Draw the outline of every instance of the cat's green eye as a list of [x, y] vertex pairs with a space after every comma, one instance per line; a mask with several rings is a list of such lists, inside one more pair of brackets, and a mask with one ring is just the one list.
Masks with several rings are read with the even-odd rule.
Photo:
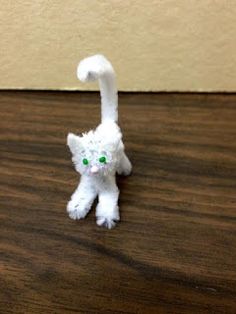
[[106, 163], [106, 157], [105, 156], [101, 156], [99, 159], [99, 162], [102, 163]]
[[84, 158], [83, 161], [82, 161], [84, 165], [88, 165], [89, 162], [88, 159]]

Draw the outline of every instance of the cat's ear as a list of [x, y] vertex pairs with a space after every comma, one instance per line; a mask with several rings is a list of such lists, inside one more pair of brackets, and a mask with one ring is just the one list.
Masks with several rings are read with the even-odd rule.
[[70, 149], [72, 154], [75, 155], [81, 151], [83, 147], [81, 137], [78, 136], [72, 133], [69, 133], [67, 137], [67, 145], [68, 145]]

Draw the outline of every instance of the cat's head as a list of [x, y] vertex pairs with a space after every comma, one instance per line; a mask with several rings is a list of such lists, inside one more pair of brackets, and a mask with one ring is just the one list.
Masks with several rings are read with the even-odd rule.
[[113, 132], [109, 132], [105, 134], [97, 129], [96, 131], [90, 131], [80, 136], [70, 133], [68, 135], [67, 140], [67, 144], [69, 147], [72, 154], [72, 160], [75, 165], [75, 170], [82, 175], [84, 174], [94, 176], [102, 175], [105, 176], [109, 174], [114, 173], [117, 165], [118, 157], [119, 152], [122, 147], [121, 134], [119, 131], [114, 133]]

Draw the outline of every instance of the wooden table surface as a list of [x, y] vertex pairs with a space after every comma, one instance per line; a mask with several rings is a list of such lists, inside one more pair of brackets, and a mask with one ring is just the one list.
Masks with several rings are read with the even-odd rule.
[[120, 94], [119, 116], [128, 155], [133, 163], [133, 173], [130, 177], [119, 178], [121, 221], [115, 229], [109, 230], [96, 226], [94, 209], [84, 221], [74, 221], [69, 219], [66, 212], [66, 204], [78, 183], [78, 176], [73, 168], [69, 151], [66, 145], [67, 132], [83, 132], [96, 126], [100, 120], [100, 102], [98, 93], [40, 92], [13, 92], [1, 91], [0, 96], [0, 285], [0, 314], [15, 313], [111, 313], [191, 313], [236, 313], [236, 95], [178, 94]]

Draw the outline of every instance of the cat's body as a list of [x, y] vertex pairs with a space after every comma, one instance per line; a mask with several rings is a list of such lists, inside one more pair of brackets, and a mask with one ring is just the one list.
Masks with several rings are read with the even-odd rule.
[[98, 204], [96, 210], [97, 224], [112, 228], [120, 218], [118, 203], [119, 191], [116, 182], [116, 173], [125, 175], [129, 175], [131, 171], [131, 164], [124, 151], [124, 145], [122, 141], [122, 135], [119, 126], [117, 125], [118, 115], [117, 111], [118, 103], [118, 99], [115, 81], [115, 76], [114, 71], [109, 61], [103, 55], [96, 55], [85, 59], [79, 64], [77, 74], [80, 80], [87, 81], [99, 80], [102, 105], [101, 104], [102, 122], [94, 131], [90, 131], [81, 137], [70, 133], [68, 134], [67, 143], [72, 153], [76, 170], [81, 174], [80, 182], [76, 190], [68, 203], [67, 208], [70, 218], [75, 219], [79, 219], [84, 218], [91, 208], [94, 199], [98, 196]]

